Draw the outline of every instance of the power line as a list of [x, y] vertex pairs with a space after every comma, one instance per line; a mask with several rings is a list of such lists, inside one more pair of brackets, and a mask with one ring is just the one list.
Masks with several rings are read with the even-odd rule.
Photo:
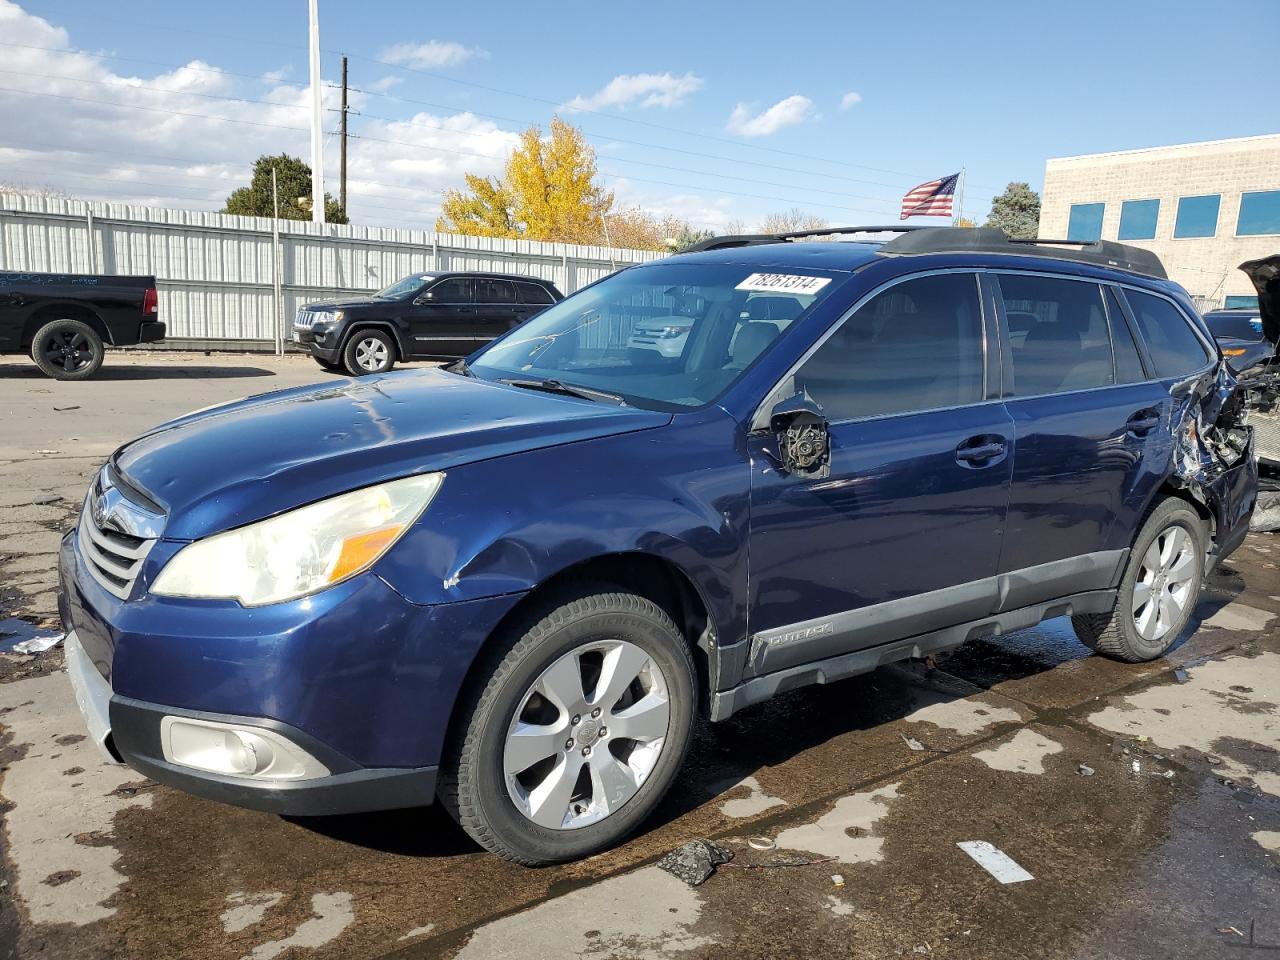
[[[309, 128], [266, 122], [181, 111], [138, 104], [117, 103], [67, 95], [4, 87], [0, 87], [0, 93], [14, 93], [126, 109], [141, 110], [191, 118], [202, 119], [303, 133], [309, 133]], [[494, 161], [506, 161], [505, 157], [457, 150], [419, 142], [404, 141], [361, 134], [352, 134], [351, 138], [411, 147]], [[794, 198], [761, 195], [713, 188], [716, 193], [795, 204], [801, 203], [824, 208], [864, 214], [881, 215], [883, 212], [812, 201], [798, 201]], [[601, 170], [601, 174], [615, 178], [688, 190], [705, 192], [709, 187], [656, 180]]]
[[[755, 144], [598, 110], [583, 109], [575, 111], [614, 120], [730, 145], [738, 149], [750, 149], [779, 155], [883, 173], [908, 179], [919, 179], [919, 174], [855, 163], [845, 159], [835, 159]], [[559, 108], [563, 106], [562, 102], [544, 97], [509, 90], [359, 54], [345, 54], [341, 51], [325, 48], [324, 53], [366, 61], [388, 68], [421, 75], [445, 82], [468, 86], [504, 96], [514, 97]], [[43, 47], [0, 41], [2, 45], [22, 47], [130, 62], [149, 63], [173, 69], [193, 69], [244, 77], [259, 81], [263, 78], [258, 75], [239, 74], [215, 68], [197, 68], [174, 64], [164, 64], [141, 59], [89, 53], [72, 49]], [[193, 31], [164, 25], [148, 24], [150, 28], [197, 34], [203, 36], [217, 36], [238, 41], [247, 39], [293, 50], [304, 49], [299, 45], [221, 34], [210, 34], [203, 31]], [[647, 146], [659, 149], [671, 148], [631, 141], [632, 145]], [[754, 163], [743, 159], [717, 157], [731, 162]], [[979, 189], [996, 189], [982, 184], [968, 184]], [[894, 186], [873, 181], [856, 181], [873, 185]], [[361, 91], [369, 95], [380, 95], [375, 91]], [[435, 105], [439, 109], [454, 109], [458, 108]], [[622, 142], [629, 142], [618, 138], [612, 138]], [[839, 177], [851, 180], [856, 178]]]

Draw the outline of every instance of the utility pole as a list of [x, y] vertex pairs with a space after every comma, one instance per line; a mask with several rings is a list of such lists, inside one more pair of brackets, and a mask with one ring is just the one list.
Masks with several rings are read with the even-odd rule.
[[348, 57], [343, 54], [341, 62], [341, 73], [342, 77], [340, 119], [340, 203], [345, 215], [347, 209], [347, 135], [348, 113]]
[[311, 133], [312, 221], [321, 224], [325, 223], [323, 169], [323, 118], [321, 68], [319, 39], [318, 0], [309, 0], [309, 39], [310, 79], [312, 106]]

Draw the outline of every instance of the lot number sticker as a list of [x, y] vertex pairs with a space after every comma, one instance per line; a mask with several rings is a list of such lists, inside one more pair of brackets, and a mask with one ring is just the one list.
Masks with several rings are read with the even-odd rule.
[[735, 289], [747, 291], [792, 293], [806, 295], [814, 295], [830, 282], [830, 278], [798, 275], [763, 273], [756, 273], [749, 276], [737, 285]]

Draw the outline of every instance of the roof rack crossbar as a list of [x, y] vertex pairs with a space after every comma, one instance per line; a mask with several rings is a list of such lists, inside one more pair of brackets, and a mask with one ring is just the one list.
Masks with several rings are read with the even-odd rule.
[[886, 255], [904, 255], [951, 252], [1026, 255], [1020, 248], [1030, 245], [1038, 247], [1035, 255], [1095, 265], [1162, 279], [1168, 278], [1163, 264], [1157, 255], [1146, 249], [1106, 240], [1088, 241], [1060, 240], [1044, 238], [1027, 239], [1009, 238], [999, 228], [935, 228], [929, 230], [901, 235], [882, 245], [879, 252]]
[[884, 225], [827, 227], [807, 230], [768, 234], [729, 235], [710, 238], [688, 247], [682, 252], [689, 253], [754, 245], [780, 243], [813, 237], [867, 233], [903, 233], [930, 228], [924, 225], [912, 224], [910, 225]]

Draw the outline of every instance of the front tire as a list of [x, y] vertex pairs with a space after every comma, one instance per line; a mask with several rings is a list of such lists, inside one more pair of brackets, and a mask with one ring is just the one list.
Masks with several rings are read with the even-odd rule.
[[1150, 512], [1135, 541], [1122, 578], [1115, 607], [1110, 613], [1076, 615], [1071, 619], [1079, 641], [1104, 656], [1130, 663], [1154, 660], [1168, 651], [1176, 642], [1194, 610], [1202, 586], [1206, 549], [1204, 521], [1187, 503], [1177, 498], [1166, 499]]
[[392, 368], [396, 359], [396, 346], [390, 335], [379, 329], [360, 329], [350, 336], [343, 353], [343, 367], [353, 376], [360, 376], [384, 373]]
[[71, 319], [59, 319], [46, 324], [37, 331], [32, 341], [31, 352], [32, 359], [43, 373], [58, 380], [71, 381], [85, 380], [93, 376], [102, 365], [104, 354], [103, 341], [97, 332], [85, 322]]
[[471, 697], [461, 704], [456, 737], [443, 766], [440, 796], [444, 805], [478, 844], [506, 859], [533, 866], [578, 859], [614, 845], [634, 830], [654, 809], [670, 787], [689, 747], [695, 714], [695, 670], [688, 644], [669, 616], [648, 599], [602, 587], [567, 596], [519, 634], [514, 633], [491, 656]]

